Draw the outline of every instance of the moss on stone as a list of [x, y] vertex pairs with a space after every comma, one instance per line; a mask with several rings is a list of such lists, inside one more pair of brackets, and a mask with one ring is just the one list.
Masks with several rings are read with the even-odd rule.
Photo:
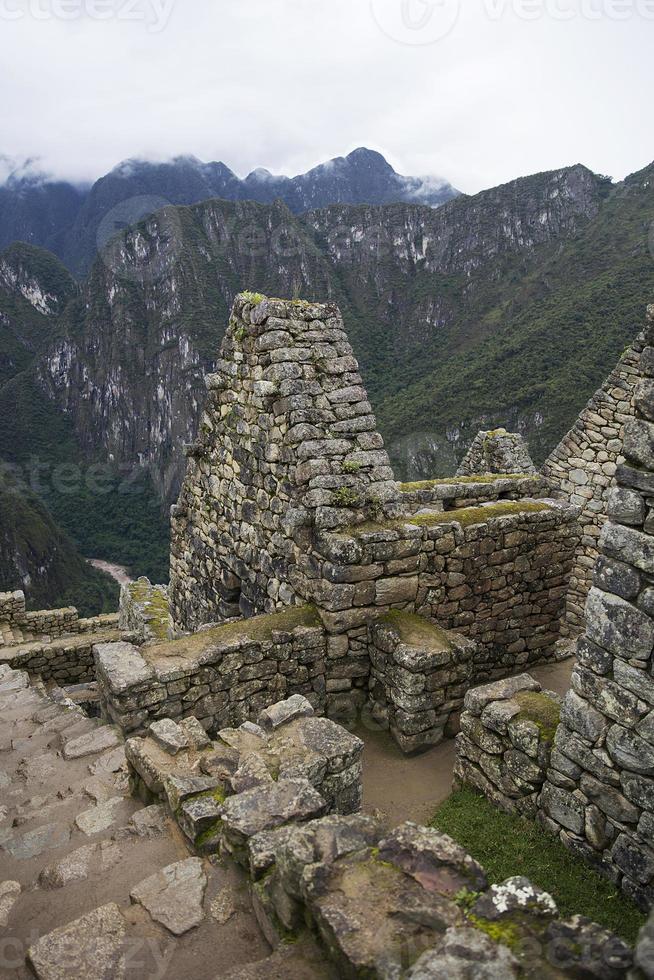
[[419, 526], [431, 526], [456, 522], [463, 526], [482, 524], [493, 518], [539, 512], [543, 512], [553, 509], [546, 502], [520, 501], [498, 501], [494, 503], [474, 506], [446, 511], [435, 511], [424, 514], [409, 516], [384, 522], [368, 522], [350, 527], [348, 532], [354, 537], [367, 533], [374, 533], [390, 531], [401, 531], [406, 525]]
[[166, 641], [169, 636], [169, 600], [162, 590], [156, 586], [138, 580], [128, 585], [132, 599], [142, 607], [144, 617], [150, 631], [157, 640]]
[[534, 476], [532, 474], [520, 473], [508, 473], [506, 474], [489, 474], [444, 478], [415, 482], [403, 483], [399, 485], [400, 491], [405, 493], [423, 490], [428, 490], [440, 486], [455, 486], [461, 484], [486, 484], [496, 482], [502, 480], [514, 480], [527, 479]]
[[244, 291], [240, 294], [242, 299], [249, 303], [253, 305], [258, 305], [266, 299], [267, 297], [261, 293], [249, 291]]
[[240, 640], [258, 642], [266, 642], [271, 640], [273, 631], [290, 633], [301, 627], [319, 627], [321, 623], [316, 608], [310, 604], [301, 606], [291, 606], [281, 612], [244, 619], [207, 629], [179, 639], [152, 645], [143, 649], [143, 655], [150, 661], [166, 658], [176, 658], [194, 660], [206, 649], [217, 644], [234, 642]]
[[447, 631], [416, 614], [400, 610], [392, 609], [379, 618], [379, 622], [383, 623], [397, 631], [402, 642], [410, 646], [417, 646], [440, 652], [450, 650], [452, 645]]
[[212, 825], [199, 834], [195, 840], [196, 849], [203, 850], [206, 845], [213, 842], [218, 834], [220, 834], [222, 830], [222, 821], [219, 817]]
[[516, 949], [520, 944], [522, 938], [522, 934], [519, 928], [511, 921], [491, 921], [484, 918], [473, 915], [468, 915], [468, 921], [478, 929], [482, 931], [492, 939], [496, 943], [506, 946], [511, 949]]
[[521, 707], [521, 712], [514, 720], [518, 721], [523, 720], [531, 721], [538, 727], [542, 740], [550, 744], [553, 743], [555, 734], [560, 721], [560, 705], [545, 693], [525, 691], [517, 694], [513, 698]]
[[331, 498], [333, 506], [340, 507], [358, 507], [361, 502], [359, 494], [350, 487], [344, 486], [332, 492]]
[[544, 503], [517, 501], [498, 501], [497, 503], [481, 506], [457, 509], [453, 511], [437, 512], [414, 516], [406, 519], [406, 523], [422, 526], [430, 526], [439, 524], [455, 522], [465, 526], [484, 523], [493, 518], [547, 511], [551, 509], [549, 505]]

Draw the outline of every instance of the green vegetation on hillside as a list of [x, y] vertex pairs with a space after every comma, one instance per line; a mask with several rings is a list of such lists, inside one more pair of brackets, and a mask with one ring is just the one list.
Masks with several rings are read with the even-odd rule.
[[0, 492], [0, 592], [20, 589], [25, 592], [28, 608], [35, 609], [75, 605], [83, 616], [117, 611], [119, 586], [108, 576], [92, 567], [78, 554], [72, 541], [57, 527], [40, 500], [26, 493], [3, 489]]
[[452, 837], [483, 866], [491, 883], [499, 883], [512, 876], [523, 875], [552, 895], [563, 916], [584, 915], [615, 932], [632, 944], [646, 918], [611, 882], [597, 874], [588, 865], [565, 849], [558, 839], [545, 834], [534, 822], [502, 812], [472, 789], [463, 788], [450, 796], [437, 811], [430, 825]]

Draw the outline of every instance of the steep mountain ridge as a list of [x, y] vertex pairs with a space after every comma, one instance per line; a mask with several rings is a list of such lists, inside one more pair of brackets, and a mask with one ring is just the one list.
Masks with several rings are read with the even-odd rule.
[[[120, 238], [114, 261], [97, 261], [78, 302], [68, 309], [62, 334], [38, 365], [39, 384], [72, 422], [83, 452], [92, 453], [100, 447], [106, 455], [150, 467], [160, 494], [169, 500], [177, 490], [183, 464], [179, 447], [192, 439], [204, 392], [202, 376], [213, 367], [233, 296], [246, 285], [271, 294], [333, 299], [341, 304], [374, 401], [404, 391], [408, 383], [416, 383], [444, 354], [460, 348], [475, 325], [468, 320], [503, 293], [506, 272], [523, 275], [541, 249], [575, 236], [597, 214], [609, 188], [606, 181], [580, 166], [525, 179], [436, 209], [411, 205], [332, 207], [297, 217], [281, 204], [269, 206], [213, 201], [154, 214]], [[421, 419], [408, 424], [404, 432], [390, 431], [399, 437], [424, 424]]]
[[193, 157], [182, 156], [160, 163], [141, 160], [125, 160], [87, 189], [29, 174], [13, 174], [0, 189], [0, 248], [19, 240], [48, 248], [61, 258], [71, 270], [79, 274], [87, 273], [97, 252], [116, 234], [166, 205], [188, 205], [212, 198], [238, 201], [251, 200], [266, 204], [280, 198], [296, 213], [334, 203], [384, 203], [398, 201], [417, 201], [434, 207], [459, 194], [447, 181], [434, 177], [423, 178], [405, 177], [396, 173], [381, 154], [361, 147], [345, 157], [336, 158], [293, 178], [274, 176], [264, 169], [255, 170], [242, 181], [222, 162], [205, 163]]
[[[166, 532], [165, 504], [175, 497], [184, 464], [183, 444], [192, 440], [205, 392], [202, 378], [214, 365], [233, 296], [241, 289], [339, 302], [398, 476], [416, 478], [450, 473], [478, 428], [505, 424], [523, 431], [537, 460], [552, 448], [640, 327], [644, 305], [654, 294], [654, 263], [648, 235], [654, 218], [654, 165], [616, 186], [581, 165], [524, 178], [469, 198], [461, 197], [435, 209], [413, 205], [337, 205], [295, 216], [281, 201], [270, 205], [215, 200], [163, 209], [117, 235], [94, 264], [90, 275], [59, 317], [39, 314], [18, 289], [12, 300], [47, 328], [47, 341], [0, 384], [0, 458], [25, 467], [32, 455], [54, 465], [65, 458], [89, 469], [100, 459], [116, 473], [115, 491], [100, 496], [84, 487], [65, 495], [48, 486], [43, 499], [86, 554], [107, 558], [162, 579], [165, 575]], [[121, 481], [139, 491], [126, 497], [118, 491]]]

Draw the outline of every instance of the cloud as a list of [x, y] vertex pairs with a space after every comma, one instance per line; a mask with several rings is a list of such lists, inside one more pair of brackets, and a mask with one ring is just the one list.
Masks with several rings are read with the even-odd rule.
[[[527, 20], [516, 0], [369, 0], [115, 0], [0, 0], [0, 126], [4, 154], [39, 161], [44, 171], [76, 180], [94, 179], [125, 159], [165, 159], [189, 153], [203, 160], [222, 160], [242, 177], [258, 167], [293, 175], [361, 145], [382, 151], [400, 174], [436, 174], [468, 193], [528, 173], [579, 162], [618, 178], [646, 164], [653, 155], [648, 125], [654, 66], [650, 51], [654, 23], [635, 13], [619, 22], [605, 13], [596, 21], [582, 16], [582, 0], [543, 0], [539, 18]], [[561, 21], [551, 13], [568, 5], [574, 18]], [[433, 32], [434, 43], [412, 43], [421, 31]], [[25, 14], [10, 21], [2, 16], [9, 8]], [[439, 12], [457, 17], [446, 23], [434, 21]], [[54, 9], [80, 14], [64, 19], [53, 14]], [[529, 9], [538, 13], [538, 0], [529, 0]]]

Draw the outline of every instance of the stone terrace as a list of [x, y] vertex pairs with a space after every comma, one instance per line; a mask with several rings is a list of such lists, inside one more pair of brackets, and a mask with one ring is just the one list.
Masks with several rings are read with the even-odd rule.
[[81, 620], [74, 606], [58, 610], [26, 611], [24, 594], [18, 591], [0, 594], [0, 665], [4, 664], [16, 669], [25, 669], [31, 674], [38, 674], [43, 681], [54, 681], [60, 686], [95, 680], [93, 645], [98, 642], [109, 642], [120, 639], [118, 615], [105, 615]]

